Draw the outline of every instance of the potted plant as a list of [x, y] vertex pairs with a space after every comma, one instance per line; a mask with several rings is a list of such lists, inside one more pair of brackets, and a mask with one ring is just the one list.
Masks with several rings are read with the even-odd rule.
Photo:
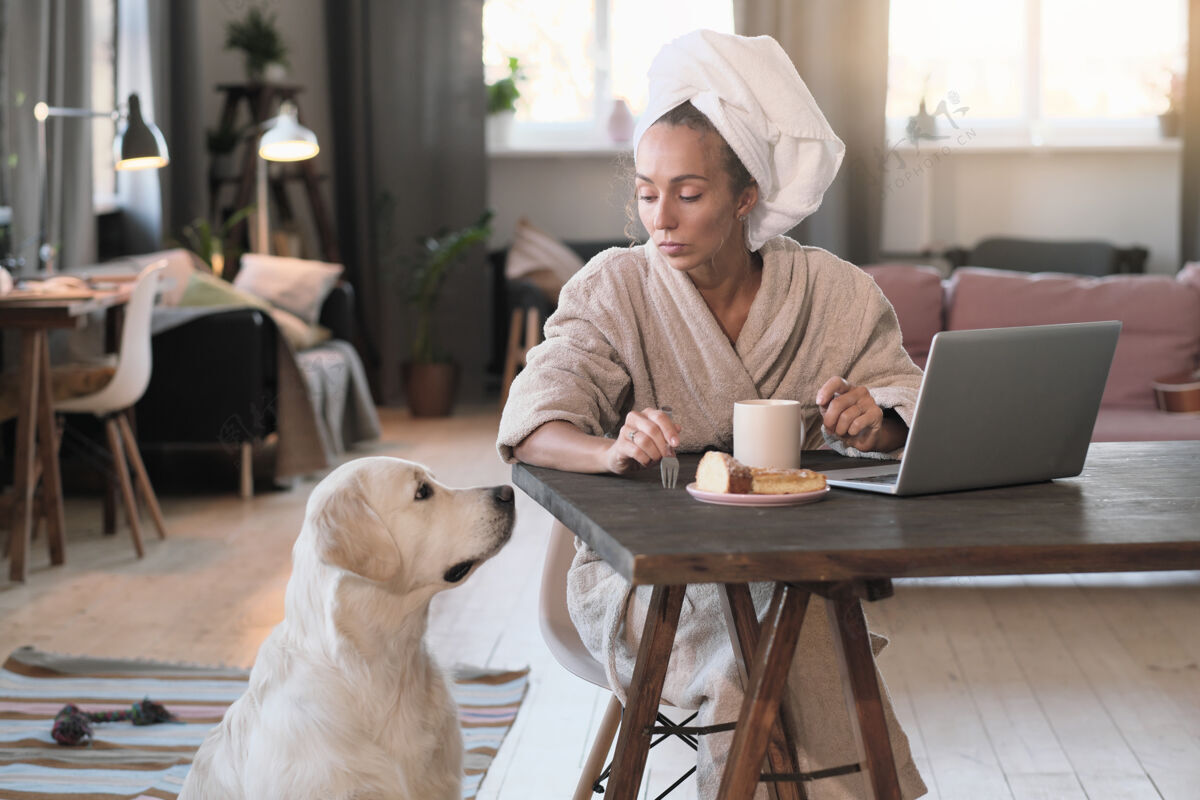
[[281, 70], [287, 67], [287, 48], [276, 26], [275, 15], [266, 13], [256, 5], [251, 5], [244, 17], [227, 21], [225, 50], [240, 50], [244, 54], [248, 79], [254, 83], [262, 82], [269, 68]]
[[423, 239], [417, 252], [409, 261], [405, 286], [406, 300], [413, 313], [414, 333], [409, 359], [401, 365], [404, 390], [413, 416], [446, 416], [452, 408], [457, 384], [458, 366], [439, 345], [436, 338], [435, 324], [442, 289], [449, 274], [474, 246], [484, 243], [491, 233], [492, 212], [488, 209], [471, 225], [454, 231], [443, 231]]
[[207, 264], [216, 277], [221, 277], [227, 254], [234, 262], [241, 255], [237, 250], [226, 253], [226, 241], [231, 231], [241, 222], [254, 212], [256, 206], [250, 205], [232, 213], [221, 225], [214, 227], [207, 218], [200, 217], [185, 226], [181, 231], [179, 244], [194, 253]]
[[486, 131], [489, 148], [495, 149], [507, 146], [511, 129], [512, 121], [515, 116], [517, 98], [521, 96], [517, 84], [523, 77], [518, 58], [508, 57], [508, 76], [486, 85], [487, 113]]
[[1179, 136], [1181, 131], [1182, 113], [1184, 98], [1184, 82], [1183, 75], [1177, 72], [1170, 72], [1168, 89], [1166, 94], [1168, 103], [1167, 109], [1159, 115], [1160, 133], [1163, 138], [1175, 138]]

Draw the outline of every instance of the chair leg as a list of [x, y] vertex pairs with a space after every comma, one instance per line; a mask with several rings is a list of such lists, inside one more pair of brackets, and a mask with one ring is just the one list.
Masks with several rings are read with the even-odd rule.
[[580, 776], [574, 795], [572, 800], [589, 800], [594, 794], [593, 787], [602, 773], [609, 751], [614, 740], [621, 721], [622, 707], [616, 695], [611, 695]]
[[520, 336], [521, 336], [522, 320], [525, 313], [524, 309], [516, 308], [513, 312], [510, 322], [510, 327], [506, 352], [506, 358], [501, 388], [500, 405], [501, 411], [505, 406], [511, 385], [515, 377], [519, 361], [522, 360]]
[[123, 414], [119, 414], [116, 419], [124, 440], [126, 457], [134, 472], [135, 477], [145, 503], [149, 509], [160, 539], [166, 539], [165, 524], [157, 498], [152, 486], [140, 455], [140, 451], [127, 417]]
[[115, 534], [117, 525], [117, 501], [118, 489], [116, 483], [111, 475], [106, 475], [103, 493], [103, 532], [106, 536]]
[[127, 517], [136, 552], [139, 558], [144, 557], [144, 549], [140, 529], [138, 510], [133, 497], [133, 493], [117, 421], [112, 417], [108, 417], [105, 421], [105, 427], [112, 456], [112, 468], [116, 472]]
[[240, 496], [244, 499], [249, 499], [253, 497], [253, 444], [248, 441], [241, 444], [240, 468]]

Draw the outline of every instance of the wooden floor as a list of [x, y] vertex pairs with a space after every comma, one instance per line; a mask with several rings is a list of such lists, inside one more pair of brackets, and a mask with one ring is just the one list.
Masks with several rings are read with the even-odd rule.
[[[1200, 574], [1184, 572], [1111, 576], [1064, 576], [898, 582], [895, 597], [867, 608], [874, 627], [893, 638], [880, 663], [932, 796], [951, 800], [1200, 799]], [[311, 483], [241, 501], [231, 472], [228, 494], [160, 497], [171, 534], [165, 543], [148, 536], [146, 558], [139, 561], [124, 530], [114, 537], [101, 536], [99, 500], [68, 497], [68, 564], [50, 569], [43, 541], [34, 542], [28, 583], [0, 586], [0, 652], [26, 643], [56, 652], [249, 665], [261, 641], [280, 619], [291, 548]], [[568, 798], [607, 694], [575, 678], [557, 665], [541, 641], [536, 615], [537, 588], [549, 516], [518, 492], [518, 528], [510, 545], [465, 584], [435, 599], [430, 630], [431, 647], [444, 664], [532, 668], [530, 694], [479, 795], [485, 800]], [[354, 455], [390, 455], [424, 462], [449, 485], [500, 484], [510, 474], [493, 449], [497, 415], [491, 410], [464, 411], [449, 420], [413, 422], [405, 412], [384, 411], [385, 441]], [[679, 748], [651, 754], [647, 797], [653, 797], [689, 765], [689, 751]], [[695, 797], [690, 782], [673, 796]]]

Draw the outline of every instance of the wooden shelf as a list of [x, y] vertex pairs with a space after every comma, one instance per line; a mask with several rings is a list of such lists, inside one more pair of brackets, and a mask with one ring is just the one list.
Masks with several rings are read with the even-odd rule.
[[[250, 131], [238, 144], [233, 153], [234, 163], [241, 165], [235, 175], [209, 173], [210, 203], [210, 217], [217, 220], [223, 210], [237, 211], [254, 203], [258, 163], [257, 146], [262, 124], [276, 115], [282, 101], [290, 101], [300, 108], [296, 98], [304, 88], [293, 83], [218, 83], [217, 90], [225, 95], [220, 129], [246, 129]], [[338, 262], [340, 258], [331, 223], [320, 190], [320, 183], [328, 177], [318, 173], [314, 159], [274, 169], [269, 173], [270, 197], [268, 201], [280, 209], [284, 217], [294, 218], [285, 185], [297, 181], [303, 186], [316, 231], [321, 256], [325, 261]], [[249, 245], [248, 223], [244, 220], [232, 230], [231, 239]], [[242, 105], [247, 107], [248, 117], [238, 121]], [[223, 191], [234, 186], [233, 192]]]

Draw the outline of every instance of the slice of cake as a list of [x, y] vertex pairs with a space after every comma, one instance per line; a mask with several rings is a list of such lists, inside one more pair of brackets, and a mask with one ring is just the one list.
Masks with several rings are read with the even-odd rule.
[[826, 475], [806, 469], [777, 469], [751, 468], [752, 483], [750, 491], [755, 494], [791, 494], [817, 491], [826, 488]]
[[751, 470], [728, 454], [709, 450], [701, 459], [698, 466], [696, 476], [697, 489], [704, 492], [745, 494], [751, 492], [752, 482]]

